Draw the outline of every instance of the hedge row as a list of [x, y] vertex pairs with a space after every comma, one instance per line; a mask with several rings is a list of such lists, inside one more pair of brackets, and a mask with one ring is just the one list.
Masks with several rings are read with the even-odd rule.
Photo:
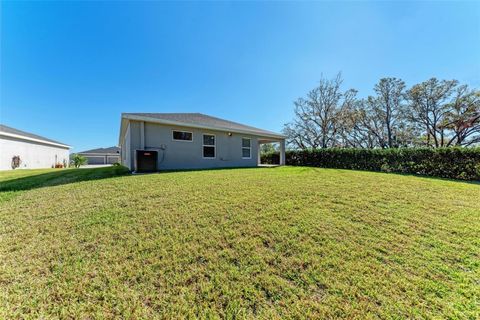
[[[480, 180], [480, 148], [410, 148], [388, 149], [376, 149], [331, 148], [327, 149], [319, 149], [295, 151], [286, 151], [286, 165], [332, 168], [362, 170], [403, 173], [466, 180]], [[279, 153], [274, 153], [262, 154], [262, 163], [274, 164], [279, 162]]]

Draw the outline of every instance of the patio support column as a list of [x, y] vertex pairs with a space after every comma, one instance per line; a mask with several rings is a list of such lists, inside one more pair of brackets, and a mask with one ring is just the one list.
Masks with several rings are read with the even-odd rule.
[[285, 140], [281, 140], [280, 143], [280, 159], [279, 164], [281, 165], [285, 165], [286, 161], [285, 152]]
[[257, 147], [257, 165], [260, 165], [261, 163], [261, 144], [258, 140]]

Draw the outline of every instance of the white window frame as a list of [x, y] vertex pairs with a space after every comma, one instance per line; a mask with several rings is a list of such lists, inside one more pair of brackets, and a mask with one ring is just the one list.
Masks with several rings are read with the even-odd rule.
[[[172, 134], [172, 141], [185, 142], [193, 142], [193, 132], [188, 131], [184, 130], [173, 129], [171, 130]], [[190, 133], [192, 137], [192, 139], [191, 140], [175, 139], [174, 136], [174, 132], [183, 132]]]
[[[216, 135], [212, 133], [202, 133], [202, 158], [205, 159], [216, 159]], [[204, 154], [204, 147], [213, 147], [214, 149], [214, 156], [212, 157], [205, 157]], [[205, 135], [209, 136], [213, 136], [214, 138], [214, 145], [205, 145], [204, 142], [204, 137]]]
[[[252, 159], [252, 139], [247, 137], [242, 137], [241, 146], [241, 151], [242, 159]], [[243, 147], [243, 139], [249, 140], [250, 142], [250, 147]], [[250, 156], [248, 157], [244, 157], [243, 154], [243, 149], [249, 149], [250, 153], [249, 151]]]

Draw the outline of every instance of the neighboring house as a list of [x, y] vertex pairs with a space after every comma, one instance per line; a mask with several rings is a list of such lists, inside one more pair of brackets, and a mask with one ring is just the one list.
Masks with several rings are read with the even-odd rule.
[[119, 163], [120, 161], [120, 148], [115, 146], [107, 148], [101, 148], [89, 150], [76, 153], [83, 156], [87, 158], [88, 165], [101, 165]]
[[18, 130], [4, 125], [0, 125], [0, 170], [8, 170], [18, 168], [26, 168], [30, 169], [39, 168], [49, 168], [53, 167], [57, 164], [68, 165], [69, 157], [69, 152], [70, 146], [41, 136]]
[[229, 167], [254, 167], [260, 163], [259, 145], [265, 143], [280, 142], [280, 165], [285, 164], [285, 136], [272, 132], [198, 113], [123, 113], [121, 119], [119, 142], [121, 149], [121, 163], [137, 172], [170, 169], [187, 169]]

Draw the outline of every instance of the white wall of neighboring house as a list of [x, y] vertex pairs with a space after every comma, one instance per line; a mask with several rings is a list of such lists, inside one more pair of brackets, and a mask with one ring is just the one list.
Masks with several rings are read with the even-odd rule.
[[21, 160], [19, 169], [23, 168], [27, 169], [46, 168], [50, 168], [57, 163], [63, 164], [64, 160], [68, 163], [69, 161], [69, 149], [67, 148], [26, 140], [18, 138], [2, 136], [0, 134], [0, 170], [12, 170], [12, 158], [15, 156], [19, 156]]

